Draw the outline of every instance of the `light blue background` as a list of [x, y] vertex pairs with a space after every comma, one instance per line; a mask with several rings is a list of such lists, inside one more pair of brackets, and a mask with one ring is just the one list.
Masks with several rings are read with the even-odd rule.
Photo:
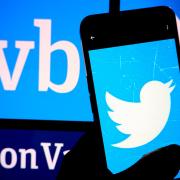
[[[103, 137], [108, 168], [114, 173], [119, 172], [129, 167], [145, 154], [154, 150], [160, 147], [175, 143], [176, 144], [180, 144], [180, 135], [179, 131], [180, 127], [179, 114], [180, 100], [180, 77], [175, 41], [171, 39], [170, 40], [166, 40], [122, 46], [95, 50], [89, 51], [94, 82], [99, 114]], [[171, 94], [171, 110], [169, 119], [164, 129], [157, 138], [145, 145], [135, 148], [126, 149], [113, 147], [112, 145], [125, 139], [129, 136], [123, 134], [116, 129], [117, 124], [111, 120], [107, 113], [109, 110], [105, 100], [106, 90], [116, 97], [123, 100], [133, 102], [140, 102], [140, 91], [144, 84], [153, 80], [157, 80], [165, 83], [171, 80], [172, 78], [176, 86], [174, 90]]]
[[[44, 1], [30, 0], [25, 1], [21, 0], [11, 1], [13, 0], [1, 0], [0, 5], [0, 40], [8, 40], [10, 46], [5, 51], [6, 58], [11, 72], [14, 68], [18, 52], [14, 47], [16, 40], [31, 40], [35, 41], [35, 49], [31, 50], [27, 60], [20, 80], [16, 91], [11, 92], [3, 90], [1, 83], [0, 84], [0, 118], [40, 119], [44, 120], [48, 119], [51, 120], [92, 121], [93, 119], [91, 111], [87, 87], [86, 80], [84, 73], [84, 65], [82, 57], [82, 49], [80, 45], [80, 35], [79, 30], [81, 21], [86, 15], [104, 12], [107, 8], [107, 3], [85, 1], [63, 0], [48, 0]], [[71, 93], [61, 94], [56, 93], [51, 90], [47, 92], [38, 92], [38, 75], [39, 53], [39, 28], [33, 26], [33, 22], [35, 18], [38, 19], [52, 19], [52, 43], [61, 40], [66, 40], [72, 42], [77, 47], [80, 54], [81, 61], [80, 70], [80, 77], [77, 86]], [[51, 79], [54, 82], [59, 83], [64, 81], [66, 74], [66, 55], [61, 51], [57, 51], [52, 54], [52, 65], [51, 70], [52, 74]]]
[[[81, 20], [86, 16], [92, 14], [108, 12], [108, 8], [109, 0], [98, 1], [94, 0], [88, 0], [84, 1], [80, 0], [48, 0], [44, 1], [36, 0], [14, 0], [16, 1], [8, 0], [0, 0], [0, 40], [8, 40], [9, 45], [5, 52], [9, 67], [11, 71], [14, 69], [14, 65], [17, 58], [18, 50], [14, 48], [15, 40], [31, 40], [35, 41], [35, 49], [31, 50], [26, 63], [16, 91], [14, 92], [8, 92], [3, 90], [0, 82], [0, 118], [41, 119], [46, 120], [51, 119], [56, 120], [93, 121], [93, 117], [92, 115], [84, 70], [84, 66], [79, 29]], [[33, 26], [33, 22], [35, 18], [38, 19], [52, 19], [52, 43], [61, 40], [67, 40], [73, 43], [77, 46], [80, 56], [81, 65], [80, 70], [80, 77], [77, 86], [72, 92], [65, 94], [59, 94], [50, 90], [47, 92], [38, 92], [38, 75], [39, 29]], [[169, 0], [150, 0], [152, 1], [144, 0], [121, 0], [121, 10], [133, 9], [163, 5], [172, 6], [179, 15], [180, 9], [179, 1]], [[59, 83], [64, 81], [66, 73], [66, 58], [64, 53], [59, 51], [52, 54], [52, 81]]]

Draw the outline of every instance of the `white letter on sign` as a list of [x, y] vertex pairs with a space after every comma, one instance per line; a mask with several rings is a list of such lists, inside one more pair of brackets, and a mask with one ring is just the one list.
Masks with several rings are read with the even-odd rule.
[[38, 166], [36, 164], [36, 151], [33, 149], [26, 149], [28, 150], [24, 149], [19, 149], [21, 159], [20, 157], [20, 168], [22, 169], [26, 169], [27, 159], [27, 155], [31, 156], [30, 157], [30, 165], [31, 169], [38, 169]]
[[[0, 162], [3, 168], [7, 169], [11, 169], [15, 167], [17, 163], [17, 155], [15, 150], [11, 148], [7, 148], [3, 149], [0, 155]], [[7, 162], [7, 156], [8, 152], [11, 158], [10, 162]]]
[[12, 90], [10, 91], [16, 90], [16, 88], [18, 84], [20, 78], [28, 55], [30, 50], [34, 48], [34, 42], [32, 41], [16, 41], [15, 47], [20, 49], [18, 57], [11, 77], [4, 52], [3, 49], [8, 47], [8, 42], [6, 41], [0, 41], [0, 77], [2, 81], [2, 83], [4, 90]]
[[[59, 41], [53, 44], [51, 44], [51, 20], [42, 20], [36, 19], [35, 18], [34, 23], [35, 26], [40, 28], [40, 40], [39, 48], [40, 46], [39, 60], [39, 91], [47, 91], [49, 87], [50, 88], [54, 91], [58, 93], [65, 93], [69, 92], [73, 90], [77, 84], [79, 78], [80, 68], [80, 60], [78, 51], [74, 44], [68, 41]], [[60, 85], [53, 83], [50, 79], [51, 59], [51, 55], [54, 51], [58, 51], [56, 50], [60, 50], [64, 51], [67, 57], [67, 72], [66, 79], [63, 84], [58, 84]]]
[[54, 170], [57, 162], [58, 160], [59, 154], [60, 156], [61, 148], [65, 145], [62, 143], [55, 143], [54, 145], [56, 148], [53, 159], [50, 153], [50, 149], [51, 143], [41, 143], [41, 145], [43, 148], [43, 149], [47, 163], [48, 167], [50, 170]]

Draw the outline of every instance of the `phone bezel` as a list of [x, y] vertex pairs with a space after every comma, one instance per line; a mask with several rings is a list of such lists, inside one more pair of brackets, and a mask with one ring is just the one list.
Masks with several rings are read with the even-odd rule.
[[[101, 133], [101, 129], [97, 103], [94, 86], [88, 51], [98, 49], [124, 45], [141, 43], [174, 38], [176, 42], [177, 53], [178, 57], [178, 61], [180, 61], [180, 49], [179, 44], [178, 33], [176, 25], [176, 21], [174, 12], [168, 7], [160, 6], [162, 7], [145, 8], [143, 9], [123, 11], [115, 14], [102, 14], [92, 15], [87, 17], [82, 21], [81, 26], [81, 35], [82, 43], [84, 54], [87, 78], [92, 110], [94, 117], [95, 124], [97, 131], [98, 140], [101, 145], [101, 151], [104, 157], [103, 161], [107, 168], [107, 164], [106, 160], [102, 134]], [[168, 24], [168, 30], [166, 29]]]

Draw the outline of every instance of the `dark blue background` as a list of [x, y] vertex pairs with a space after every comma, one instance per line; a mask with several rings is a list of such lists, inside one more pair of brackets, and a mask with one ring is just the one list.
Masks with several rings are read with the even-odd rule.
[[[0, 165], [0, 179], [14, 179], [12, 178], [19, 179], [29, 179], [29, 180], [41, 178], [46, 179], [54, 179], [57, 175], [60, 168], [60, 165], [64, 156], [63, 152], [67, 150], [70, 150], [77, 141], [78, 140], [80, 136], [82, 136], [83, 132], [74, 132], [52, 131], [41, 131], [33, 130], [35, 131], [25, 130], [1, 130], [0, 133], [0, 153], [5, 148], [12, 148], [16, 151], [18, 159], [17, 164], [14, 168], [10, 169], [5, 169]], [[42, 146], [39, 144], [43, 142], [48, 143], [52, 143], [51, 147], [49, 148], [51, 153], [51, 157], [53, 158], [54, 157], [54, 153], [56, 149], [54, 145], [54, 143], [64, 143], [64, 145], [61, 150], [60, 153], [57, 163], [54, 170], [49, 170], [47, 164], [43, 150]], [[30, 169], [30, 162], [28, 158], [27, 157], [28, 160], [26, 164], [26, 169], [20, 169], [20, 154], [18, 150], [23, 148], [24, 149], [30, 149], [32, 148], [36, 150], [37, 154], [36, 159], [37, 157], [37, 163], [36, 163], [39, 167], [39, 169]], [[7, 153], [7, 163], [11, 163], [10, 155], [11, 154]]]

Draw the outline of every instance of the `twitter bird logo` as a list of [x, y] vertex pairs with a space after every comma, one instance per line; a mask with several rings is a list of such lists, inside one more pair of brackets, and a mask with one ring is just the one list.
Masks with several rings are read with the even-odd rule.
[[126, 139], [118, 143], [111, 145], [118, 148], [133, 148], [138, 147], [144, 145], [148, 143], [157, 137], [164, 128], [167, 122], [170, 113], [171, 105], [171, 92], [174, 90], [175, 86], [171, 87], [173, 79], [165, 84], [159, 81], [151, 81], [146, 83], [142, 88], [140, 92], [140, 102], [129, 102], [119, 99], [108, 92], [106, 92], [105, 96], [106, 102], [111, 111], [108, 111], [108, 114], [112, 121], [118, 124], [117, 129], [121, 132], [130, 135]]

